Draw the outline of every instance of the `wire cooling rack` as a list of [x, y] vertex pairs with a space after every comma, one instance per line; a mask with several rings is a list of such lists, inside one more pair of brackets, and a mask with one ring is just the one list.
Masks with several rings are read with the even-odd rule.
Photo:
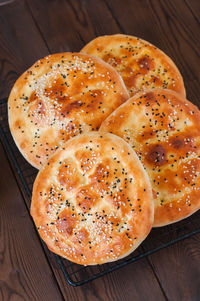
[[[137, 250], [127, 257], [118, 261], [101, 265], [93, 266], [82, 266], [66, 260], [52, 253], [42, 244], [50, 262], [55, 266], [55, 258], [57, 263], [57, 264], [62, 271], [68, 283], [75, 287], [89, 282], [108, 273], [141, 259], [177, 242], [189, 237], [200, 232], [200, 210], [196, 213], [183, 221], [165, 227], [153, 229], [150, 234]], [[5, 99], [0, 101], [0, 136], [2, 143], [10, 161], [20, 188], [24, 196], [27, 208], [30, 208], [32, 188], [34, 180], [37, 174], [37, 170], [30, 165], [23, 157], [18, 150], [14, 142], [9, 130], [7, 114], [7, 99]]]

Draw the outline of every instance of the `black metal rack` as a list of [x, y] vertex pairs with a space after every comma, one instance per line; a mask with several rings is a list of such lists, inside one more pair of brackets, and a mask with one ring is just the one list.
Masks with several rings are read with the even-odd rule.
[[[89, 282], [108, 273], [141, 259], [177, 242], [189, 237], [197, 233], [200, 233], [200, 210], [196, 213], [183, 221], [165, 227], [153, 229], [147, 238], [137, 250], [127, 257], [118, 261], [101, 265], [93, 266], [82, 266], [71, 262], [56, 255], [51, 253], [44, 245], [44, 249], [48, 257], [50, 262], [52, 262], [54, 256], [58, 264], [69, 284], [73, 286], [78, 286]], [[27, 207], [30, 208], [31, 196], [32, 188], [34, 180], [37, 174], [37, 170], [30, 165], [23, 157], [18, 150], [11, 135], [8, 124], [7, 111], [7, 99], [5, 99], [0, 101], [0, 138], [13, 168], [17, 179], [20, 185]]]

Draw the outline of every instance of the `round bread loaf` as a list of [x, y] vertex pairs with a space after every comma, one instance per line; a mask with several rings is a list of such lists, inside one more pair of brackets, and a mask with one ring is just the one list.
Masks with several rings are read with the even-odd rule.
[[154, 211], [151, 186], [147, 174], [135, 153], [123, 139], [109, 133], [90, 132], [71, 139], [59, 150], [52, 156], [46, 165], [42, 167], [34, 183], [31, 211], [32, 216], [40, 234], [50, 250], [74, 262], [85, 265], [94, 265], [117, 260], [129, 254], [145, 239], [152, 227]]
[[156, 89], [143, 92], [141, 92], [131, 98], [108, 117], [102, 124], [100, 131], [112, 132], [127, 141], [136, 152], [145, 167], [150, 178], [153, 191], [155, 209], [154, 226], [163, 226], [180, 220], [190, 215], [200, 208], [200, 113], [197, 107], [173, 91], [160, 89]]
[[131, 97], [141, 90], [150, 89], [158, 87], [171, 89], [179, 93], [185, 97], [185, 90], [183, 80], [181, 75], [175, 64], [173, 62], [166, 54], [159, 49], [148, 42], [133, 36], [118, 34], [115, 35], [101, 36], [88, 43], [80, 52], [90, 54], [100, 58], [111, 65], [120, 73]]
[[26, 159], [34, 166], [39, 169], [49, 158], [52, 153], [65, 142], [72, 137], [82, 133], [82, 132], [98, 130], [101, 123], [108, 115], [128, 98], [128, 93], [120, 76], [112, 67], [99, 59], [84, 54], [74, 53], [60, 53], [48, 56], [38, 61], [17, 80], [11, 92], [8, 103], [9, 119], [10, 130], [19, 149]]

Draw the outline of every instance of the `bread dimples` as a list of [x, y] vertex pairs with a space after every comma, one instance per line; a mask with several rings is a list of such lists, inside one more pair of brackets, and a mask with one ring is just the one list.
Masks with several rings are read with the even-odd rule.
[[23, 156], [34, 166], [39, 169], [59, 147], [71, 138], [85, 132], [98, 130], [101, 123], [108, 115], [128, 98], [128, 93], [120, 76], [110, 65], [97, 58], [84, 54], [66, 52], [50, 55], [38, 61], [17, 80], [10, 94], [8, 102], [9, 122], [11, 132], [16, 143]]
[[141, 92], [131, 98], [108, 117], [102, 124], [100, 130], [114, 133], [127, 141], [137, 154], [149, 175], [153, 191], [155, 208], [154, 227], [163, 226], [183, 219], [200, 209], [200, 112], [197, 107], [190, 102], [173, 91], [161, 89], [155, 89], [144, 92]]
[[56, 152], [39, 172], [34, 184], [31, 208], [31, 213], [40, 235], [51, 251], [78, 264], [89, 265], [100, 264], [117, 260], [126, 256], [135, 250], [146, 237], [151, 229], [153, 223], [154, 209], [152, 195], [152, 191], [148, 177], [143, 167], [135, 153], [123, 139], [109, 133], [89, 132], [78, 136], [65, 143], [61, 149]]
[[159, 88], [171, 89], [185, 97], [185, 90], [182, 77], [178, 69], [172, 60], [162, 51], [148, 42], [139, 38], [133, 36], [120, 34], [108, 35], [98, 37], [87, 44], [81, 51], [82, 53], [86, 53], [100, 58], [111, 65], [120, 73], [129, 92], [130, 96], [134, 95], [138, 92], [146, 89]]

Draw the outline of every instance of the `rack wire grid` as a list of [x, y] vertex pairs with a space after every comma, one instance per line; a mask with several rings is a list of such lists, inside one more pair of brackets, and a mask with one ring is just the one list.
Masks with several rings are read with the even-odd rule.
[[[102, 276], [154, 253], [173, 244], [200, 232], [200, 210], [190, 217], [177, 223], [167, 226], [153, 229], [150, 234], [137, 250], [135, 251], [127, 257], [112, 263], [107, 263], [102, 265], [90, 266], [83, 266], [73, 263], [50, 252], [47, 248], [44, 243], [42, 243], [49, 261], [50, 262], [55, 265], [55, 258], [59, 267], [62, 271], [67, 282], [73, 286], [80, 286]], [[20, 188], [24, 196], [25, 203], [28, 209], [30, 208], [31, 198], [33, 183], [38, 171], [34, 168], [26, 161], [18, 150], [11, 135], [8, 124], [7, 105], [7, 99], [0, 100], [0, 137], [4, 148], [10, 161]]]

